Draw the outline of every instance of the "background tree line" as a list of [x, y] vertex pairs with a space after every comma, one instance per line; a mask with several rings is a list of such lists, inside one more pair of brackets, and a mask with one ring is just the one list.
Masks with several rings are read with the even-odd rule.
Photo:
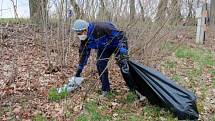
[[[93, 20], [97, 19], [114, 21], [115, 22], [124, 20], [127, 21], [129, 16], [129, 22], [132, 22], [137, 19], [143, 21], [149, 20], [152, 21], [159, 21], [164, 20], [169, 18], [171, 24], [172, 24], [185, 18], [190, 21], [195, 17], [195, 9], [203, 4], [203, 2], [199, 0], [117, 0], [119, 1], [113, 0], [57, 0], [29, 0], [30, 15], [31, 21], [38, 23], [42, 23], [42, 22], [46, 16], [49, 18], [50, 8], [50, 3], [56, 4], [54, 5], [58, 15], [64, 13], [64, 17], [66, 16], [65, 12], [71, 9], [73, 14], [73, 18], [81, 18], [89, 20]], [[214, 5], [215, 7], [215, 1], [211, 0], [211, 4], [208, 7], [210, 11], [211, 23], [215, 24], [215, 10]]]
[[[67, 34], [70, 29], [71, 24], [74, 20], [79, 18], [87, 20], [94, 20], [111, 21], [127, 32], [130, 41], [131, 49], [131, 54], [137, 52], [142, 53], [138, 57], [146, 63], [150, 62], [149, 58], [153, 56], [153, 53], [159, 52], [160, 44], [168, 40], [164, 37], [172, 32], [172, 28], [183, 25], [190, 26], [196, 25], [196, 20], [195, 16], [196, 8], [201, 6], [206, 2], [198, 0], [29, 0], [30, 14], [30, 18], [32, 22], [42, 26], [43, 30], [43, 39], [46, 44], [47, 54], [48, 60], [51, 60], [49, 56], [51, 51], [52, 51], [49, 46], [53, 46], [58, 54], [57, 61], [58, 65], [62, 66], [67, 65], [66, 58], [70, 50], [68, 47], [76, 41], [75, 34], [70, 35], [69, 40]], [[212, 0], [210, 6], [208, 6], [210, 17], [210, 21], [211, 25], [215, 24], [215, 1]], [[47, 29], [54, 28], [53, 24], [56, 25], [55, 30], [57, 31], [55, 35], [57, 39], [48, 39], [49, 34]], [[71, 16], [68, 15], [70, 12]], [[51, 61], [49, 61], [50, 66]]]

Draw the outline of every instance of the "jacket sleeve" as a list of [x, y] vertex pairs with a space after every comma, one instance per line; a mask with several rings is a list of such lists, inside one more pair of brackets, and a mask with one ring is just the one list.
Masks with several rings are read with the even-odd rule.
[[91, 49], [89, 47], [88, 49], [86, 45], [87, 41], [82, 41], [80, 45], [79, 52], [79, 69], [82, 71], [84, 67], [87, 63], [88, 59], [89, 58]]
[[118, 48], [126, 48], [128, 51], [128, 45], [127, 40], [128, 40], [125, 33], [121, 31], [118, 36], [119, 42]]

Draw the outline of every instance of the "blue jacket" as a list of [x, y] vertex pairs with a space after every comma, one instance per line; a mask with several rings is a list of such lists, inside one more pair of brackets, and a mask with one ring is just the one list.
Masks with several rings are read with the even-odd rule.
[[79, 69], [83, 70], [84, 65], [86, 65], [90, 54], [90, 50], [93, 49], [109, 49], [113, 48], [114, 49], [124, 47], [128, 47], [124, 44], [126, 43], [127, 45], [127, 39], [125, 36], [124, 32], [119, 30], [110, 22], [93, 22], [89, 23], [87, 34], [87, 39], [81, 42], [79, 50], [80, 59], [79, 64]]

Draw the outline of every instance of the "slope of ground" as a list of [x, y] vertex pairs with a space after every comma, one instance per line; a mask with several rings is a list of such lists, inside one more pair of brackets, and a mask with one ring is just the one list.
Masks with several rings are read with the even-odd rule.
[[[68, 53], [68, 66], [54, 73], [48, 74], [45, 73], [47, 69], [47, 60], [44, 48], [40, 43], [42, 39], [42, 37], [39, 32], [30, 25], [5, 25], [1, 25], [2, 30], [1, 37], [0, 85], [0, 120], [34, 120], [38, 121], [47, 120], [76, 120], [80, 121], [97, 120], [130, 120], [134, 121], [139, 120], [152, 120], [154, 121], [177, 120], [168, 110], [153, 106], [148, 103], [147, 100], [139, 101], [135, 95], [129, 92], [114, 61], [110, 62], [110, 76], [112, 91], [108, 98], [99, 98], [100, 92], [100, 82], [96, 72], [94, 59], [92, 57], [83, 75], [86, 79], [81, 88], [70, 94], [65, 98], [58, 101], [53, 101], [49, 100], [48, 95], [49, 90], [53, 87], [58, 87], [66, 83], [68, 78], [74, 74], [75, 66], [78, 60], [78, 48], [71, 45], [70, 55]], [[164, 51], [169, 53], [159, 61], [154, 62], [158, 70], [171, 78], [184, 87], [193, 91], [198, 97], [197, 103], [200, 114], [200, 120], [206, 121], [215, 120], [215, 63], [214, 46], [210, 46], [215, 44], [213, 32], [212, 34], [211, 32], [206, 44], [202, 46], [198, 46], [193, 43], [195, 36], [194, 34], [195, 30], [189, 28], [178, 32], [177, 35], [170, 38], [171, 42], [168, 42], [164, 47]], [[182, 40], [184, 43], [175, 49], [172, 49]], [[50, 57], [55, 58], [57, 54], [52, 52]]]

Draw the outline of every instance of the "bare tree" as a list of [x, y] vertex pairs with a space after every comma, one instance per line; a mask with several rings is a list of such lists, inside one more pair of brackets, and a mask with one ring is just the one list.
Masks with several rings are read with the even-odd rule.
[[12, 0], [11, 1], [13, 5], [14, 12], [15, 18], [18, 18], [17, 7], [17, 0], [16, 1]]
[[84, 14], [82, 9], [80, 8], [76, 2], [76, 0], [70, 0], [71, 4], [71, 5], [73, 8], [76, 15], [76, 18], [83, 18]]
[[199, 7], [200, 1], [201, 0], [197, 0], [197, 7]]
[[135, 0], [129, 0], [130, 12], [130, 22], [132, 22], [135, 18]]
[[118, 7], [117, 7], [114, 20], [117, 22], [118, 18], [120, 17], [117, 13], [123, 12], [120, 10], [122, 10], [123, 2], [123, 0], [121, 0], [119, 3]]
[[145, 14], [143, 5], [141, 1], [142, 0], [140, 0], [138, 1], [141, 9], [141, 14], [142, 20], [144, 23], [145, 19], [144, 14]]
[[211, 6], [210, 11], [210, 15], [211, 19], [210, 17], [210, 23], [214, 25], [215, 25], [215, 0], [211, 0]]
[[195, 1], [191, 0], [188, 0], [187, 3], [188, 7], [188, 11], [187, 20], [188, 24], [193, 25], [195, 24], [195, 17], [194, 19], [195, 11], [193, 5], [195, 4], [193, 2]]
[[181, 12], [181, 0], [172, 0], [170, 6], [171, 15], [170, 18], [170, 24], [173, 25], [177, 25], [178, 22], [181, 21], [182, 17]]
[[103, 21], [103, 19], [106, 20], [111, 20], [111, 14], [110, 13], [105, 6], [104, 0], [100, 0], [100, 4], [101, 6], [99, 10], [99, 16]]
[[50, 67], [50, 62], [51, 64], [50, 59], [50, 50], [48, 46], [49, 44], [49, 42], [47, 38], [47, 26], [48, 18], [46, 10], [45, 12], [46, 7], [42, 4], [48, 4], [43, 2], [47, 2], [48, 1], [44, 1], [42, 0], [41, 3], [38, 4], [41, 4], [42, 8], [41, 7], [42, 11], [41, 9], [42, 14], [41, 12], [42, 19], [43, 21], [42, 20], [43, 32], [43, 36], [46, 46], [45, 45], [46, 49], [46, 56], [48, 59], [48, 67]]
[[[47, 5], [48, 1], [49, 0], [29, 0], [29, 1], [30, 17], [31, 21], [38, 24], [42, 24], [43, 18], [45, 18], [44, 16], [49, 16], [48, 15]], [[43, 12], [44, 14], [42, 14]], [[45, 15], [43, 16], [41, 15]], [[42, 3], [44, 4], [41, 4]]]
[[157, 9], [156, 20], [159, 21], [164, 20], [166, 17], [167, 8], [168, 0], [160, 0], [159, 2], [158, 9], [157, 7], [158, 11]]
[[186, 17], [191, 18], [192, 18], [192, 10], [193, 4], [193, 0], [189, 0], [187, 1], [188, 3], [188, 16]]
[[56, 5], [58, 10], [58, 20], [57, 25], [58, 23], [57, 32], [57, 51], [59, 56], [57, 58], [57, 65], [61, 67], [65, 67], [66, 65], [65, 55], [66, 51], [65, 44], [65, 33], [64, 35], [65, 29], [64, 30], [65, 26], [65, 21], [66, 23], [65, 19], [62, 19], [65, 17], [64, 14], [65, 16], [64, 12], [64, 8], [65, 0], [60, 0], [60, 1], [59, 5]]

